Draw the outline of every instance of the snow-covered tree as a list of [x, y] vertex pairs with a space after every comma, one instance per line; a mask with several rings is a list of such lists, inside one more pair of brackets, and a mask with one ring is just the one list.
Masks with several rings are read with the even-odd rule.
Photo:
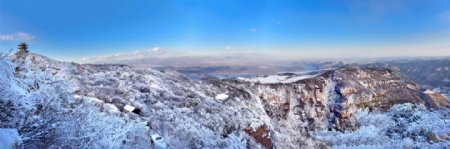
[[450, 142], [448, 141], [450, 133], [450, 109], [442, 109], [431, 111], [427, 110], [424, 106], [409, 104], [405, 104], [395, 105], [386, 112], [368, 112], [368, 109], [360, 111], [357, 117], [357, 121], [360, 126], [358, 130], [342, 132], [334, 131], [326, 131], [326, 130], [315, 133], [314, 138], [329, 143], [334, 148], [447, 148], [450, 146]]
[[[21, 137], [21, 146], [25, 148], [61, 148], [141, 148], [148, 147], [148, 128], [142, 120], [123, 117], [116, 113], [101, 112], [99, 107], [83, 99], [75, 99], [71, 93], [70, 88], [64, 80], [58, 79], [45, 73], [29, 69], [30, 58], [25, 57], [21, 66], [16, 66], [18, 63], [12, 63], [7, 56], [2, 55], [0, 58], [0, 98], [0, 128], [13, 128], [17, 129]], [[19, 73], [15, 74], [13, 72], [15, 67], [21, 67]]]

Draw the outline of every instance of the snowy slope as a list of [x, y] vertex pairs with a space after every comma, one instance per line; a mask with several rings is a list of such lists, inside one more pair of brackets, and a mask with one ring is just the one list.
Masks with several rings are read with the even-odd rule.
[[[148, 145], [149, 134], [157, 133], [162, 134], [170, 148], [326, 148], [331, 145], [340, 146], [347, 145], [334, 142], [326, 137], [335, 131], [346, 132], [371, 131], [359, 126], [362, 120], [357, 116], [368, 111], [377, 111], [381, 114], [373, 116], [393, 114], [399, 105], [410, 104], [424, 107], [423, 112], [427, 113], [429, 109], [448, 109], [448, 100], [444, 96], [432, 93], [425, 93], [422, 88], [401, 74], [392, 70], [375, 68], [357, 68], [349, 67], [318, 72], [314, 74], [282, 74], [251, 78], [240, 78], [233, 80], [208, 79], [204, 80], [191, 80], [176, 72], [137, 68], [125, 65], [101, 64], [80, 64], [56, 61], [37, 54], [29, 53], [25, 58], [27, 62], [25, 79], [12, 74], [17, 62], [11, 64], [4, 60], [8, 65], [2, 65], [3, 70], [12, 72], [2, 77], [6, 82], [0, 85], [6, 89], [9, 84], [13, 89], [1, 94], [3, 99], [20, 94], [28, 94], [33, 81], [41, 77], [62, 81], [68, 87], [53, 92], [64, 93], [65, 100], [76, 101], [73, 106], [82, 105], [95, 112], [81, 113], [77, 114], [95, 118], [103, 114], [116, 121], [109, 125], [92, 123], [95, 119], [85, 121], [92, 124], [92, 128], [105, 127], [115, 130], [116, 126], [109, 126], [116, 123], [130, 129], [117, 130], [116, 133], [127, 131], [138, 135], [138, 141], [128, 138], [130, 134], [105, 141], [115, 141], [122, 139], [129, 144], [144, 146]], [[421, 147], [425, 144], [445, 145], [448, 141], [439, 141], [431, 142], [432, 138], [427, 138], [428, 131], [418, 136], [425, 136], [425, 140], [417, 140], [411, 145]], [[43, 81], [37, 84], [55, 87], [51, 83]], [[446, 120], [432, 124], [446, 126]], [[106, 131], [93, 136], [99, 137], [108, 133]], [[379, 134], [390, 130], [384, 130], [373, 130]], [[138, 112], [129, 109], [124, 107], [132, 107], [140, 110]], [[87, 106], [78, 102], [85, 102], [93, 106]], [[18, 84], [10, 80], [18, 80], [22, 82]], [[403, 135], [400, 140], [411, 136]], [[347, 134], [341, 134], [343, 140]], [[439, 138], [444, 134], [436, 134]], [[390, 109], [394, 109], [389, 112], [383, 112]], [[72, 114], [73, 119], [78, 115]]]
[[[202, 148], [206, 147], [215, 148], [233, 148], [236, 146], [260, 146], [242, 129], [252, 125], [256, 129], [259, 125], [268, 124], [267, 117], [264, 113], [263, 109], [255, 102], [251, 102], [241, 105], [239, 101], [223, 105], [224, 95], [228, 92], [209, 84], [199, 81], [192, 81], [176, 72], [162, 72], [149, 69], [135, 68], [124, 65], [93, 65], [89, 64], [81, 65], [73, 63], [60, 62], [54, 61], [32, 53], [29, 58], [33, 61], [31, 68], [41, 71], [66, 80], [72, 84], [72, 88], [71, 92], [78, 98], [85, 100], [90, 100], [103, 107], [103, 109], [108, 109], [112, 106], [117, 108], [120, 115], [145, 120], [149, 128], [149, 133], [166, 133], [166, 140], [170, 146], [179, 147]], [[142, 111], [140, 115], [124, 110], [125, 105], [130, 105], [139, 109]], [[240, 112], [240, 109], [252, 109], [248, 112]], [[165, 127], [167, 132], [160, 131]], [[216, 95], [221, 99], [215, 99]]]
[[239, 80], [247, 82], [257, 83], [266, 84], [285, 83], [291, 83], [310, 78], [313, 78], [317, 76], [318, 75], [269, 75], [267, 76], [258, 77], [250, 78], [238, 77], [237, 80]]

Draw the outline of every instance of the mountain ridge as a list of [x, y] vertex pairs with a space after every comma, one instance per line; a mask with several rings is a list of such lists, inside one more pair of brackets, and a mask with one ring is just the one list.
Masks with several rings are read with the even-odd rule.
[[[101, 65], [97, 64], [81, 64], [56, 61], [38, 54], [28, 53], [24, 58], [30, 70], [43, 73], [67, 81], [71, 87], [70, 93], [77, 99], [95, 102], [100, 108], [100, 112], [112, 113], [121, 117], [128, 117], [145, 121], [149, 131], [165, 133], [169, 144], [175, 147], [203, 148], [207, 147], [234, 148], [248, 147], [253, 148], [296, 148], [300, 147], [325, 148], [330, 147], [330, 142], [314, 139], [316, 132], [328, 131], [332, 132], [336, 131], [343, 132], [359, 130], [358, 114], [367, 109], [371, 111], [388, 111], [397, 105], [408, 104], [425, 107], [429, 110], [438, 109], [448, 109], [448, 99], [441, 94], [426, 90], [397, 71], [384, 68], [356, 67], [345, 67], [332, 70], [321, 71], [311, 77], [306, 77], [284, 82], [276, 82], [264, 83], [247, 79], [219, 79], [209, 78], [202, 80], [192, 80], [179, 73], [172, 71], [159, 71], [147, 68], [138, 68], [126, 65], [114, 64]], [[302, 76], [302, 74], [291, 74], [285, 73], [273, 77], [293, 78]], [[124, 107], [130, 105], [139, 109], [139, 113], [128, 112]], [[220, 94], [226, 94], [226, 98], [215, 98]], [[164, 132], [158, 130], [163, 128], [167, 128]]]

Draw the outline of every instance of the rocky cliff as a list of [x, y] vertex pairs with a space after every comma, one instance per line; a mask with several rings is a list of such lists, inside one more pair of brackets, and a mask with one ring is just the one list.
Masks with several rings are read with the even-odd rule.
[[[329, 130], [346, 131], [353, 130], [358, 127], [355, 116], [359, 110], [366, 108], [370, 110], [379, 110], [383, 111], [397, 104], [410, 103], [419, 105], [423, 105], [429, 108], [443, 108], [448, 106], [448, 100], [441, 94], [425, 92], [420, 86], [398, 72], [392, 70], [380, 68], [364, 68], [347, 67], [338, 69], [319, 72], [314, 77], [282, 83], [284, 81], [267, 83], [229, 80], [230, 84], [239, 88], [247, 89], [253, 94], [258, 97], [262, 104], [266, 113], [271, 119], [272, 132], [277, 138], [273, 139], [275, 146], [283, 148], [293, 148], [304, 145], [313, 140], [308, 140], [311, 132], [317, 131], [325, 129]], [[294, 78], [296, 74], [290, 74], [289, 77]], [[276, 77], [283, 77], [283, 75], [279, 75]]]

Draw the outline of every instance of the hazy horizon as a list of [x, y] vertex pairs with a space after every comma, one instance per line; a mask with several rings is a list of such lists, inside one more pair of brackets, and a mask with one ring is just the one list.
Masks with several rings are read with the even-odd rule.
[[197, 2], [177, 1], [128, 2], [112, 1], [61, 1], [46, 0], [40, 1], [0, 0], [0, 51], [5, 52], [14, 49], [19, 42], [29, 42], [31, 51], [57, 59], [85, 63], [97, 61], [112, 62], [140, 59], [176, 59], [186, 57], [224, 59], [236, 56], [247, 59], [253, 59], [258, 56], [263, 56], [267, 59], [290, 60], [364, 58], [398, 57], [450, 56], [450, 2], [443, 0], [422, 1], [418, 0], [411, 1], [403, 0], [386, 1], [380, 0], [356, 1], [352, 0], [342, 1], [204, 1]]

